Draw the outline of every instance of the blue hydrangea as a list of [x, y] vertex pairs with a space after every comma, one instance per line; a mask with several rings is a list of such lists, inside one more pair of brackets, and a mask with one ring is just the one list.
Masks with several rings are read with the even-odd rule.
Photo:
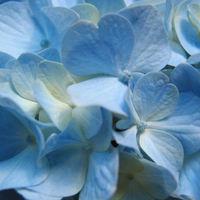
[[199, 0], [82, 0], [63, 1], [53, 0], [22, 0], [18, 1], [0, 1], [0, 148], [0, 191], [14, 189], [26, 199], [36, 200], [123, 200], [140, 199], [144, 200], [179, 199], [200, 199], [199, 187], [200, 119], [200, 68], [199, 35]]

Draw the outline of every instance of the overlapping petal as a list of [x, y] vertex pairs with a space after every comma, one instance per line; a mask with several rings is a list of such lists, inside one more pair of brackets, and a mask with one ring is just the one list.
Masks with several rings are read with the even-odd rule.
[[163, 74], [158, 72], [159, 73], [150, 73], [140, 79], [139, 80], [134, 88], [133, 93], [133, 104], [136, 110], [138, 115], [140, 118], [140, 120], [147, 121], [153, 121], [161, 119], [169, 115], [175, 109], [178, 102], [178, 91], [174, 84], [169, 83], [169, 80], [167, 76]]
[[[61, 7], [56, 7], [46, 6], [41, 9], [43, 13], [47, 16], [50, 21], [51, 21], [58, 32], [59, 36], [55, 42], [61, 42], [58, 40], [62, 40], [63, 35], [64, 35], [71, 25], [78, 21], [79, 20], [79, 16], [72, 10], [67, 8]], [[61, 19], [63, 20], [60, 20]]]
[[[126, 153], [121, 151], [120, 156], [120, 166], [119, 173], [120, 173], [122, 178], [123, 178], [124, 185], [120, 185], [123, 187], [126, 186], [127, 188], [122, 199], [134, 198], [135, 197], [139, 198], [152, 199], [151, 197], [158, 199], [164, 199], [168, 197], [176, 188], [177, 184], [174, 178], [167, 169], [164, 168], [159, 166], [152, 162], [145, 159], [140, 158], [135, 155]], [[118, 188], [119, 191], [122, 188]]]
[[38, 56], [34, 54], [29, 53], [25, 53], [21, 55], [20, 55], [12, 69], [12, 81], [14, 86], [16, 90], [20, 95], [26, 99], [33, 101], [35, 101], [31, 88], [33, 83], [34, 83], [36, 76], [36, 70], [39, 64], [43, 59], [43, 58]]
[[7, 2], [9, 3], [1, 4], [0, 7], [0, 16], [1, 20], [0, 25], [0, 32], [1, 36], [0, 41], [1, 45], [0, 50], [13, 56], [13, 57], [17, 57], [22, 53], [27, 51], [32, 52], [37, 52], [41, 50], [40, 41], [46, 37], [32, 16], [30, 10], [28, 3], [24, 2]]
[[26, 99], [19, 96], [16, 92], [12, 84], [8, 82], [5, 82], [0, 84], [0, 93], [1, 99], [2, 97], [11, 99], [14, 102], [23, 110], [29, 115], [35, 117], [37, 113], [40, 108], [40, 107], [36, 102], [30, 101]]
[[[115, 149], [108, 149], [110, 150], [104, 152], [100, 152], [94, 151], [89, 158], [89, 164], [87, 176], [86, 181], [82, 190], [79, 197], [80, 200], [91, 199], [102, 199], [109, 200], [110, 198], [114, 193], [116, 189], [116, 185], [118, 176], [117, 175], [119, 162], [118, 159], [118, 151]], [[105, 188], [105, 184], [106, 182], [106, 186]]]
[[123, 0], [109, 0], [111, 1], [103, 0], [99, 1], [91, 0], [85, 0], [86, 3], [89, 3], [93, 5], [98, 8], [99, 11], [101, 16], [102, 16], [109, 13], [115, 13], [120, 10], [126, 7], [126, 5]]
[[88, 22], [84, 21], [79, 22], [72, 26], [66, 34], [63, 41], [63, 62], [65, 67], [72, 73], [79, 76], [87, 76], [95, 74], [104, 73], [113, 75], [117, 76], [120, 69], [124, 69], [126, 66], [131, 52], [133, 47], [133, 31], [129, 21], [122, 17], [116, 14], [110, 14], [105, 16], [100, 20], [98, 24], [99, 28], [98, 29], [92, 24]]
[[33, 190], [40, 193], [52, 196], [57, 196], [61, 197], [66, 196], [71, 196], [79, 192], [82, 188], [84, 184], [86, 176], [88, 163], [87, 157], [88, 155], [83, 152], [81, 148], [67, 147], [68, 146], [61, 148], [52, 152], [48, 154], [48, 158], [50, 163], [51, 169], [51, 171], [49, 175], [46, 180], [39, 185], [33, 187], [29, 187], [29, 189]]
[[140, 6], [122, 10], [118, 14], [128, 19], [133, 27], [134, 39], [134, 47], [128, 64], [125, 68], [132, 73], [135, 72], [139, 72], [146, 73], [152, 71], [158, 71], [162, 69], [167, 63], [170, 57], [170, 50], [168, 44], [168, 38], [161, 18], [158, 10], [154, 7], [150, 5]]
[[179, 173], [181, 169], [183, 163], [184, 153], [183, 148], [180, 142], [173, 136], [166, 132], [152, 129], [146, 129], [144, 133], [141, 133], [139, 141], [141, 147], [149, 157], [153, 160], [159, 165], [164, 167], [170, 171], [174, 176], [178, 183], [179, 177]]
[[53, 96], [57, 99], [65, 103], [70, 103], [69, 98], [69, 97], [66, 92], [66, 88], [70, 85], [74, 83], [73, 79], [71, 77], [62, 64], [53, 62], [45, 61], [44, 61], [40, 63], [37, 69], [36, 76], [36, 78], [40, 80], [44, 83], [46, 87]]
[[33, 85], [32, 88], [34, 95], [34, 97], [36, 100], [46, 112], [47, 114], [48, 112], [49, 117], [52, 121], [60, 130], [64, 130], [64, 129], [66, 126], [71, 117], [71, 113], [72, 109], [69, 105], [58, 100], [54, 97], [52, 95], [48, 90], [42, 81], [38, 80], [36, 80]]
[[196, 153], [186, 157], [184, 161], [183, 167], [180, 176], [179, 186], [176, 191], [180, 196], [185, 197], [183, 196], [190, 197], [192, 198], [190, 199], [197, 199], [200, 197], [200, 193], [198, 188], [200, 187], [199, 184], [199, 174], [195, 172], [197, 172], [199, 171], [200, 165], [199, 161], [200, 159], [200, 152], [196, 152]]
[[113, 112], [123, 115], [127, 116], [128, 114], [128, 108], [127, 104], [124, 99], [125, 99], [126, 94], [127, 90], [127, 86], [123, 83], [117, 78], [109, 76], [104, 76], [95, 78], [76, 84], [74, 84], [69, 87], [68, 87], [67, 91], [70, 95], [71, 101], [74, 105], [79, 106], [85, 107], [86, 106], [101, 106]]
[[75, 12], [79, 14], [81, 20], [86, 20], [90, 21], [97, 26], [98, 22], [100, 18], [100, 14], [97, 8], [94, 6], [93, 5], [84, 3], [85, 4], [79, 4], [72, 7], [71, 9], [75, 11]]
[[72, 0], [68, 1], [64, 0], [66, 1], [54, 0], [50, 0], [53, 6], [60, 6], [69, 8], [78, 4], [84, 3], [84, 0]]
[[9, 61], [15, 59], [14, 57], [6, 53], [2, 52], [0, 52], [0, 68], [5, 68], [5, 67], [8, 62]]

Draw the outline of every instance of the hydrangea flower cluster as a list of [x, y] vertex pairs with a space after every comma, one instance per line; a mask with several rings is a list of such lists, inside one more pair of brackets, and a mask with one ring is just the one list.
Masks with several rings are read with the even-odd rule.
[[27, 200], [157, 200], [169, 199], [196, 200], [200, 199], [200, 78], [200, 0], [194, 0], [62, 0], [17, 0], [15, 1], [0, 1], [0, 113], [1, 117], [0, 128], [0, 190], [14, 189]]

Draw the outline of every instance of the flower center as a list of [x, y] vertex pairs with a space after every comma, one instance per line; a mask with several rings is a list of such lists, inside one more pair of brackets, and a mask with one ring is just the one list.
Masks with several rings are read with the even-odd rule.
[[31, 145], [35, 145], [36, 143], [36, 139], [34, 135], [30, 134], [26, 136], [26, 142]]
[[89, 154], [90, 153], [93, 151], [93, 147], [92, 149], [91, 145], [87, 144], [84, 144], [82, 147], [82, 151]]
[[127, 173], [127, 179], [129, 180], [133, 180], [134, 178], [134, 176], [133, 175], [129, 173], [128, 175]]
[[119, 79], [126, 83], [128, 83], [129, 80], [131, 75], [130, 76], [130, 72], [127, 70], [123, 70], [119, 75]]
[[140, 121], [137, 125], [138, 130], [140, 131], [144, 131], [146, 129], [147, 125], [148, 124], [144, 121]]
[[43, 48], [48, 48], [49, 46], [49, 40], [45, 39], [42, 39], [40, 43], [40, 46]]

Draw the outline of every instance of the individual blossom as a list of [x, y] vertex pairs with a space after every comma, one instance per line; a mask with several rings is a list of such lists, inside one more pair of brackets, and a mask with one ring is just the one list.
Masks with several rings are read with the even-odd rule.
[[162, 120], [156, 122], [152, 122], [149, 126], [156, 128], [160, 130], [168, 132], [177, 138], [181, 143], [184, 149], [184, 154], [189, 155], [196, 152], [200, 149], [199, 145], [200, 139], [200, 106], [199, 108], [200, 100], [200, 72], [192, 66], [188, 64], [184, 63], [176, 67], [173, 71], [170, 77], [170, 82], [174, 84], [178, 88], [179, 92], [179, 100], [176, 108], [173, 113], [172, 113], [167, 117]]
[[179, 95], [178, 90], [174, 84], [170, 83], [167, 76], [160, 72], [153, 72], [147, 74], [138, 80], [133, 90], [133, 93], [130, 92], [128, 98], [130, 98], [130, 117], [127, 119], [123, 119], [117, 122], [116, 127], [122, 131], [118, 132], [114, 132], [114, 137], [118, 143], [124, 146], [133, 148], [140, 156], [143, 156], [143, 152], [152, 159], [155, 163], [168, 169], [175, 177], [178, 182], [179, 174], [181, 169], [183, 161], [183, 154], [184, 156], [183, 148], [180, 142], [177, 138], [172, 135], [170, 128], [167, 130], [163, 130], [163, 125], [159, 125], [162, 120], [165, 124], [165, 119], [172, 114], [176, 107], [179, 99]]
[[55, 125], [60, 131], [64, 130], [69, 121], [74, 116], [81, 126], [82, 131], [89, 136], [96, 134], [100, 128], [103, 121], [101, 108], [93, 106], [84, 108], [80, 107], [77, 107], [71, 103], [70, 98], [66, 91], [67, 87], [75, 83], [71, 76], [62, 64], [48, 61], [42, 61], [39, 65], [36, 71], [36, 80], [32, 86], [32, 90], [34, 97], [40, 106], [44, 109], [47, 114], [49, 118]]
[[71, 86], [67, 90], [71, 97], [71, 102], [77, 106], [101, 106], [121, 115], [127, 115], [128, 110], [125, 98], [129, 84], [134, 86], [135, 82], [145, 73], [152, 71], [159, 71], [167, 64], [170, 54], [167, 36], [162, 21], [158, 12], [153, 6], [140, 6], [122, 10], [117, 14], [109, 14], [102, 17], [98, 23], [98, 28], [86, 21], [81, 21], [72, 26], [66, 34], [63, 41], [63, 62], [66, 69], [74, 75], [84, 77], [91, 76], [96, 77]]
[[104, 122], [99, 132], [92, 137], [88, 138], [81, 130], [79, 124], [74, 118], [71, 119], [64, 131], [58, 134], [52, 134], [47, 140], [43, 155], [47, 156], [50, 162], [51, 171], [47, 179], [42, 183], [36, 186], [27, 188], [29, 189], [46, 195], [62, 197], [72, 196], [80, 191], [79, 199], [109, 199], [115, 193], [118, 174], [118, 151], [110, 146], [110, 139], [107, 135], [111, 135], [111, 114], [105, 110], [103, 112], [104, 118]]
[[49, 162], [46, 157], [42, 157], [41, 154], [44, 148], [45, 140], [44, 142], [44, 137], [40, 129], [48, 127], [31, 118], [18, 107], [14, 102], [7, 98], [1, 98], [0, 101], [1, 106], [0, 107], [1, 122], [0, 127], [0, 146], [1, 144], [0, 153], [0, 169], [1, 173], [0, 182], [0, 188], [1, 190], [5, 189], [25, 187], [36, 185], [40, 183], [46, 179], [50, 171]]
[[[20, 2], [16, 2], [12, 1], [0, 5], [0, 19], [1, 17], [0, 26], [0, 31], [1, 35], [0, 44], [1, 44], [0, 51], [4, 52], [11, 55], [16, 58], [21, 54], [28, 51], [28, 52], [37, 53], [45, 49], [50, 47], [54, 47], [58, 49], [59, 53], [61, 53], [61, 43], [63, 35], [68, 29], [72, 24], [79, 20], [78, 15], [73, 11], [66, 8], [42, 7], [46, 5], [44, 1], [38, 1]], [[59, 19], [59, 24], [54, 22]], [[52, 11], [54, 13], [52, 16]], [[65, 23], [62, 22], [65, 21]]]

